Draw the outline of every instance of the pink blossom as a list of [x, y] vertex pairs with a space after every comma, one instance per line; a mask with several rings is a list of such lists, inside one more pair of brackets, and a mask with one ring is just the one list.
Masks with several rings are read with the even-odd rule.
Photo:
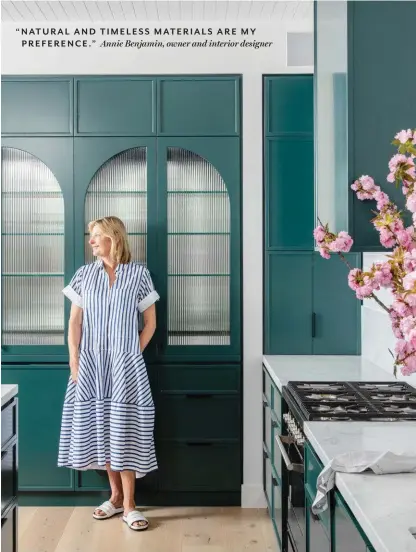
[[346, 231], [340, 231], [337, 236], [329, 245], [329, 249], [334, 252], [349, 252], [351, 248], [353, 243], [352, 239]]
[[395, 245], [396, 241], [393, 234], [392, 233], [388, 228], [381, 228], [380, 231], [380, 241], [383, 246], [387, 248], [391, 248]]
[[413, 135], [412, 142], [413, 145], [416, 145], [416, 130], [415, 130]]
[[414, 271], [416, 268], [416, 249], [412, 249], [412, 250], [405, 253], [404, 258], [404, 268], [407, 273], [410, 272]]
[[327, 249], [323, 247], [320, 247], [319, 250], [320, 255], [324, 258], [326, 259], [330, 259], [331, 257]]
[[350, 271], [348, 275], [348, 284], [351, 289], [355, 291], [357, 290], [360, 284], [359, 282], [362, 276], [362, 272], [360, 269], [356, 268], [351, 270]]
[[389, 313], [392, 325], [392, 329], [394, 334], [396, 338], [401, 339], [404, 337], [402, 332], [400, 328], [400, 324], [401, 318], [398, 314], [398, 313], [391, 309], [390, 309]]
[[407, 316], [403, 318], [402, 318], [400, 322], [400, 328], [402, 331], [405, 337], [407, 338], [409, 337], [409, 333], [416, 328], [416, 318], [413, 316]]
[[322, 242], [324, 239], [326, 235], [326, 232], [324, 228], [320, 225], [315, 228], [313, 233], [314, 237], [317, 242]]
[[409, 291], [413, 290], [416, 280], [416, 271], [413, 271], [409, 273], [403, 278], [403, 287], [404, 289]]
[[407, 341], [401, 339], [397, 341], [395, 345], [395, 353], [400, 357], [402, 357], [406, 355], [409, 348], [409, 345]]
[[[388, 181], [394, 183], [399, 176], [404, 183], [407, 179], [408, 180], [414, 179], [416, 174], [415, 169], [415, 164], [412, 158], [407, 156], [403, 154], [396, 154], [390, 159], [389, 165], [390, 173], [387, 178]], [[399, 172], [399, 175], [395, 174]], [[405, 178], [408, 176], [409, 178]]]
[[412, 310], [408, 304], [402, 298], [398, 297], [396, 297], [396, 298], [392, 304], [390, 314], [393, 319], [393, 312], [397, 313], [400, 317], [408, 316], [412, 314]]
[[416, 193], [414, 192], [410, 194], [409, 194], [406, 199], [406, 208], [413, 213], [416, 213]]
[[414, 373], [416, 372], [416, 357], [413, 353], [411, 356], [407, 357], [405, 361], [404, 360], [404, 365], [401, 366], [401, 371], [404, 376], [409, 376]]
[[406, 248], [410, 245], [412, 241], [412, 237], [407, 230], [401, 230], [397, 232], [397, 239], [399, 244], [405, 248]]
[[391, 272], [391, 267], [388, 261], [384, 263], [374, 263], [374, 280], [380, 285], [384, 287], [390, 287], [392, 282], [392, 278], [393, 276]]
[[387, 207], [390, 201], [388, 195], [383, 192], [379, 190], [374, 193], [374, 198], [377, 202], [377, 209], [380, 211], [386, 207]]
[[412, 138], [412, 133], [411, 129], [406, 129], [408, 130], [403, 130], [399, 132], [395, 135], [395, 139], [400, 140], [398, 141], [402, 144], [406, 144], [406, 142]]
[[359, 200], [365, 200], [372, 199], [375, 193], [380, 190], [379, 186], [375, 185], [373, 178], [367, 175], [363, 175], [358, 179], [351, 185], [351, 189], [357, 192], [356, 195]]

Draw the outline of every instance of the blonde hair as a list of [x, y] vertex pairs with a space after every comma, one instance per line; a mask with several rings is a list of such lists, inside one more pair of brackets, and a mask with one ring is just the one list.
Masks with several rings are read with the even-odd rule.
[[127, 263], [131, 261], [131, 253], [126, 229], [124, 223], [118, 217], [112, 216], [108, 216], [92, 221], [88, 225], [88, 229], [90, 234], [95, 226], [98, 226], [102, 232], [104, 236], [110, 238], [112, 243], [110, 253], [111, 258], [118, 263], [123, 264]]

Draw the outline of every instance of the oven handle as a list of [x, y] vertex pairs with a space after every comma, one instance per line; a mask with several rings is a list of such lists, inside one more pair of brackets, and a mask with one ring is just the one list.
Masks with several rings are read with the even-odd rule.
[[285, 464], [288, 471], [293, 471], [301, 473], [304, 473], [304, 468], [303, 464], [293, 463], [291, 461], [286, 451], [282, 441], [282, 436], [280, 435], [276, 435], [275, 439], [277, 443], [279, 448]]

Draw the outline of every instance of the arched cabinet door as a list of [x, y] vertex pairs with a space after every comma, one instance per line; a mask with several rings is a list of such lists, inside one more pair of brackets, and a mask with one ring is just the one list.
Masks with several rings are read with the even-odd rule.
[[159, 355], [165, 360], [222, 360], [239, 361], [241, 357], [241, 304], [240, 282], [241, 276], [240, 229], [240, 144], [238, 138], [217, 137], [213, 138], [158, 138], [158, 250], [156, 274], [160, 289], [161, 303], [159, 314]]
[[74, 267], [73, 243], [70, 231], [73, 219], [73, 147], [72, 138], [3, 138], [2, 143], [2, 213], [1, 220], [2, 242], [2, 352], [4, 361], [17, 362], [29, 362], [65, 361], [67, 357], [67, 323], [69, 312], [62, 290]]
[[[153, 275], [155, 254], [156, 200], [156, 173], [155, 140], [144, 138], [74, 138], [75, 160], [75, 261], [76, 267], [95, 261], [89, 245], [88, 222], [110, 215], [119, 217], [126, 225], [133, 259], [146, 265]], [[149, 345], [145, 353], [148, 358], [155, 346], [155, 341]]]

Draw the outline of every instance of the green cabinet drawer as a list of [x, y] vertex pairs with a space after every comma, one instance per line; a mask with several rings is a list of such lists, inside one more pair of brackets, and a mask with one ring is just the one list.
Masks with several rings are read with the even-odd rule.
[[277, 388], [273, 382], [273, 404], [272, 411], [273, 409], [274, 418], [275, 418], [281, 427], [282, 423], [281, 424], [282, 417], [282, 397], [280, 392]]
[[75, 131], [77, 135], [106, 135], [129, 136], [149, 136], [156, 133], [156, 109], [155, 102], [156, 98], [155, 81], [150, 78], [107, 78], [101, 77], [99, 78], [84, 78], [76, 79], [75, 83], [76, 99], [75, 97], [76, 115]]
[[160, 442], [156, 443], [156, 450], [159, 467], [159, 490], [164, 491], [239, 491], [241, 486], [241, 462], [240, 443], [199, 442], [195, 441], [182, 443]]
[[[284, 136], [269, 138], [265, 140], [266, 156], [265, 174], [267, 199], [265, 212], [266, 248], [271, 249], [298, 250], [313, 250], [314, 244], [313, 238], [314, 218], [314, 149], [313, 136]], [[296, 177], [296, 200], [293, 196], [294, 192], [292, 184], [295, 169]]]
[[101, 490], [109, 490], [110, 488], [108, 477], [106, 470], [84, 470], [86, 471], [77, 470], [75, 473], [75, 486], [76, 490], [94, 491]]
[[238, 439], [240, 434], [240, 400], [239, 396], [216, 395], [192, 392], [188, 394], [165, 394], [161, 396], [156, 411], [156, 420], [155, 433], [157, 439], [183, 439], [188, 440], [197, 439]]
[[2, 78], [2, 92], [1, 96], [2, 110], [2, 135], [71, 135], [73, 127], [72, 121], [73, 115], [73, 81], [69, 78], [44, 79], [46, 78], [33, 79], [15, 78]]
[[[238, 392], [240, 388], [240, 384], [241, 364], [233, 365], [181, 365], [159, 366], [158, 371], [159, 388], [162, 392], [166, 391], [179, 392], [197, 392], [201, 391], [208, 392]], [[148, 372], [152, 371], [152, 367], [149, 367]]]
[[311, 509], [312, 501], [307, 492], [306, 494], [305, 501], [306, 535], [306, 550], [309, 552], [331, 552], [331, 551], [330, 513], [327, 511], [317, 516], [312, 513]]
[[272, 512], [272, 517], [277, 535], [278, 542], [281, 548], [282, 541], [283, 529], [283, 523], [282, 500], [282, 488], [279, 482], [276, 477], [272, 476]]
[[268, 451], [263, 448], [263, 487], [267, 504], [269, 511], [270, 516], [273, 517], [273, 490], [272, 471], [272, 467], [270, 455]]
[[272, 449], [272, 419], [271, 408], [265, 396], [263, 396], [263, 441], [268, 451], [271, 455]]
[[290, 75], [284, 76], [280, 75], [266, 78], [265, 83], [265, 128], [267, 133], [313, 133], [313, 75]]
[[19, 455], [18, 489], [22, 491], [66, 491], [73, 490], [73, 470], [57, 466], [61, 421], [64, 398], [69, 376], [69, 370], [67, 366], [30, 365], [11, 367], [2, 365], [2, 383], [19, 385], [18, 441]]
[[238, 135], [240, 128], [240, 107], [239, 103], [240, 79], [236, 77], [171, 77], [159, 80], [158, 99], [159, 108], [158, 113], [158, 131], [159, 135], [184, 136], [231, 136]]

